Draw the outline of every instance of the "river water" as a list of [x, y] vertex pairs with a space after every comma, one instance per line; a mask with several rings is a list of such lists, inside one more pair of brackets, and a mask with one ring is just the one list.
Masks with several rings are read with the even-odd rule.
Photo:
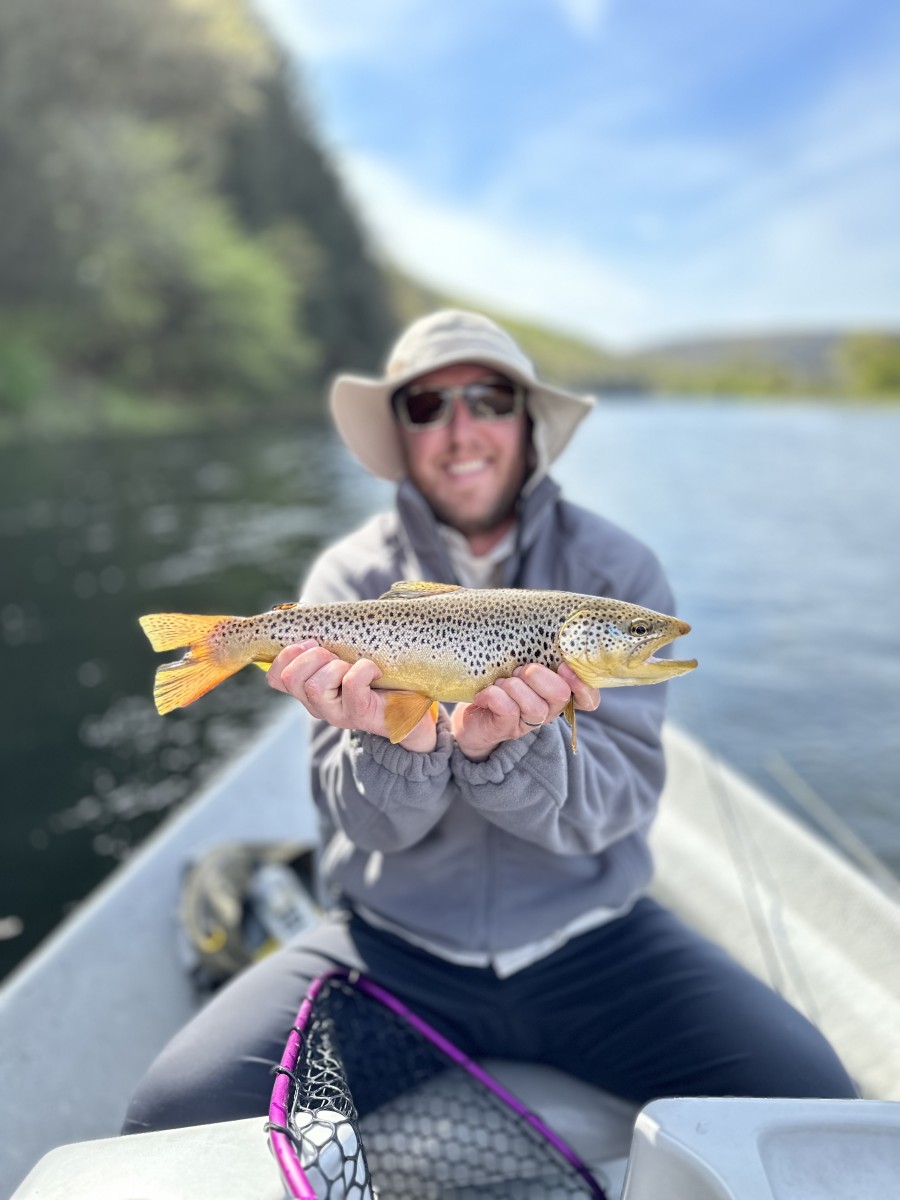
[[[390, 500], [390, 488], [362, 475], [325, 427], [0, 448], [0, 976], [8, 970], [159, 823], [246, 742], [279, 702], [257, 672], [244, 672], [187, 710], [158, 718], [150, 698], [156, 658], [135, 622], [145, 611], [254, 612], [294, 597], [306, 566], [322, 544]], [[673, 581], [680, 614], [695, 627], [678, 652], [699, 658], [700, 669], [670, 686], [671, 716], [790, 808], [796, 803], [773, 772], [785, 761], [891, 869], [900, 872], [900, 493], [897, 483], [900, 411], [889, 409], [671, 401], [603, 403], [553, 471], [571, 497], [621, 523], [654, 546]]]

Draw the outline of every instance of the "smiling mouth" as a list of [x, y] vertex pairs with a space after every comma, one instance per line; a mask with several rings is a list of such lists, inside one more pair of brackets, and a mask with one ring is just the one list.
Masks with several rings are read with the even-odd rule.
[[454, 477], [463, 477], [475, 474], [486, 469], [489, 462], [485, 459], [473, 459], [475, 460], [456, 461], [449, 463], [445, 469], [448, 474]]

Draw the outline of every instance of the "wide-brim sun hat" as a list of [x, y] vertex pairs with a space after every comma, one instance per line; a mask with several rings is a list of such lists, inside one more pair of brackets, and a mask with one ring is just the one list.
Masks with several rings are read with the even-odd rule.
[[330, 393], [330, 405], [335, 425], [346, 446], [371, 473], [387, 480], [400, 481], [407, 475], [399, 432], [390, 401], [393, 393], [408, 382], [444, 366], [462, 363], [480, 364], [522, 384], [527, 390], [526, 406], [533, 422], [533, 441], [540, 469], [546, 470], [559, 456], [577, 427], [595, 403], [594, 398], [553, 387], [538, 379], [534, 366], [509, 333], [481, 314], [457, 310], [442, 310], [419, 319], [406, 329], [390, 352], [383, 375], [378, 378], [343, 373], [334, 379]]

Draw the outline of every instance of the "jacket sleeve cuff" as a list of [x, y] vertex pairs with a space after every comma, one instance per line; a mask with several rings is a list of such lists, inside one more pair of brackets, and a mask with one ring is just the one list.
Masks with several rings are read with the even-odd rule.
[[503, 811], [526, 806], [539, 800], [560, 807], [565, 801], [568, 772], [565, 749], [558, 730], [551, 724], [520, 738], [501, 743], [485, 761], [476, 762], [467, 758], [458, 748], [454, 748], [450, 761], [451, 770], [463, 796], [468, 802], [485, 811]]
[[428, 753], [409, 751], [399, 744], [393, 744], [385, 737], [365, 732], [349, 731], [349, 744], [354, 773], [361, 784], [368, 781], [373, 766], [391, 776], [417, 784], [440, 782], [443, 786], [449, 778], [449, 765], [453, 742], [446, 716], [442, 711], [437, 722], [437, 739], [435, 749]]
[[521, 738], [504, 742], [497, 746], [485, 760], [473, 761], [454, 745], [450, 759], [451, 771], [457, 782], [474, 786], [502, 783], [528, 752], [530, 745], [537, 740], [538, 730]]

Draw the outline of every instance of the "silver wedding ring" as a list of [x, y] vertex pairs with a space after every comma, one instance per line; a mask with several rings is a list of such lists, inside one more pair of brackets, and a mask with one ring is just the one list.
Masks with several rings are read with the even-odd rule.
[[535, 728], [543, 726], [544, 722], [543, 721], [533, 722], [528, 721], [521, 717], [522, 723], [523, 723], [530, 727]]

